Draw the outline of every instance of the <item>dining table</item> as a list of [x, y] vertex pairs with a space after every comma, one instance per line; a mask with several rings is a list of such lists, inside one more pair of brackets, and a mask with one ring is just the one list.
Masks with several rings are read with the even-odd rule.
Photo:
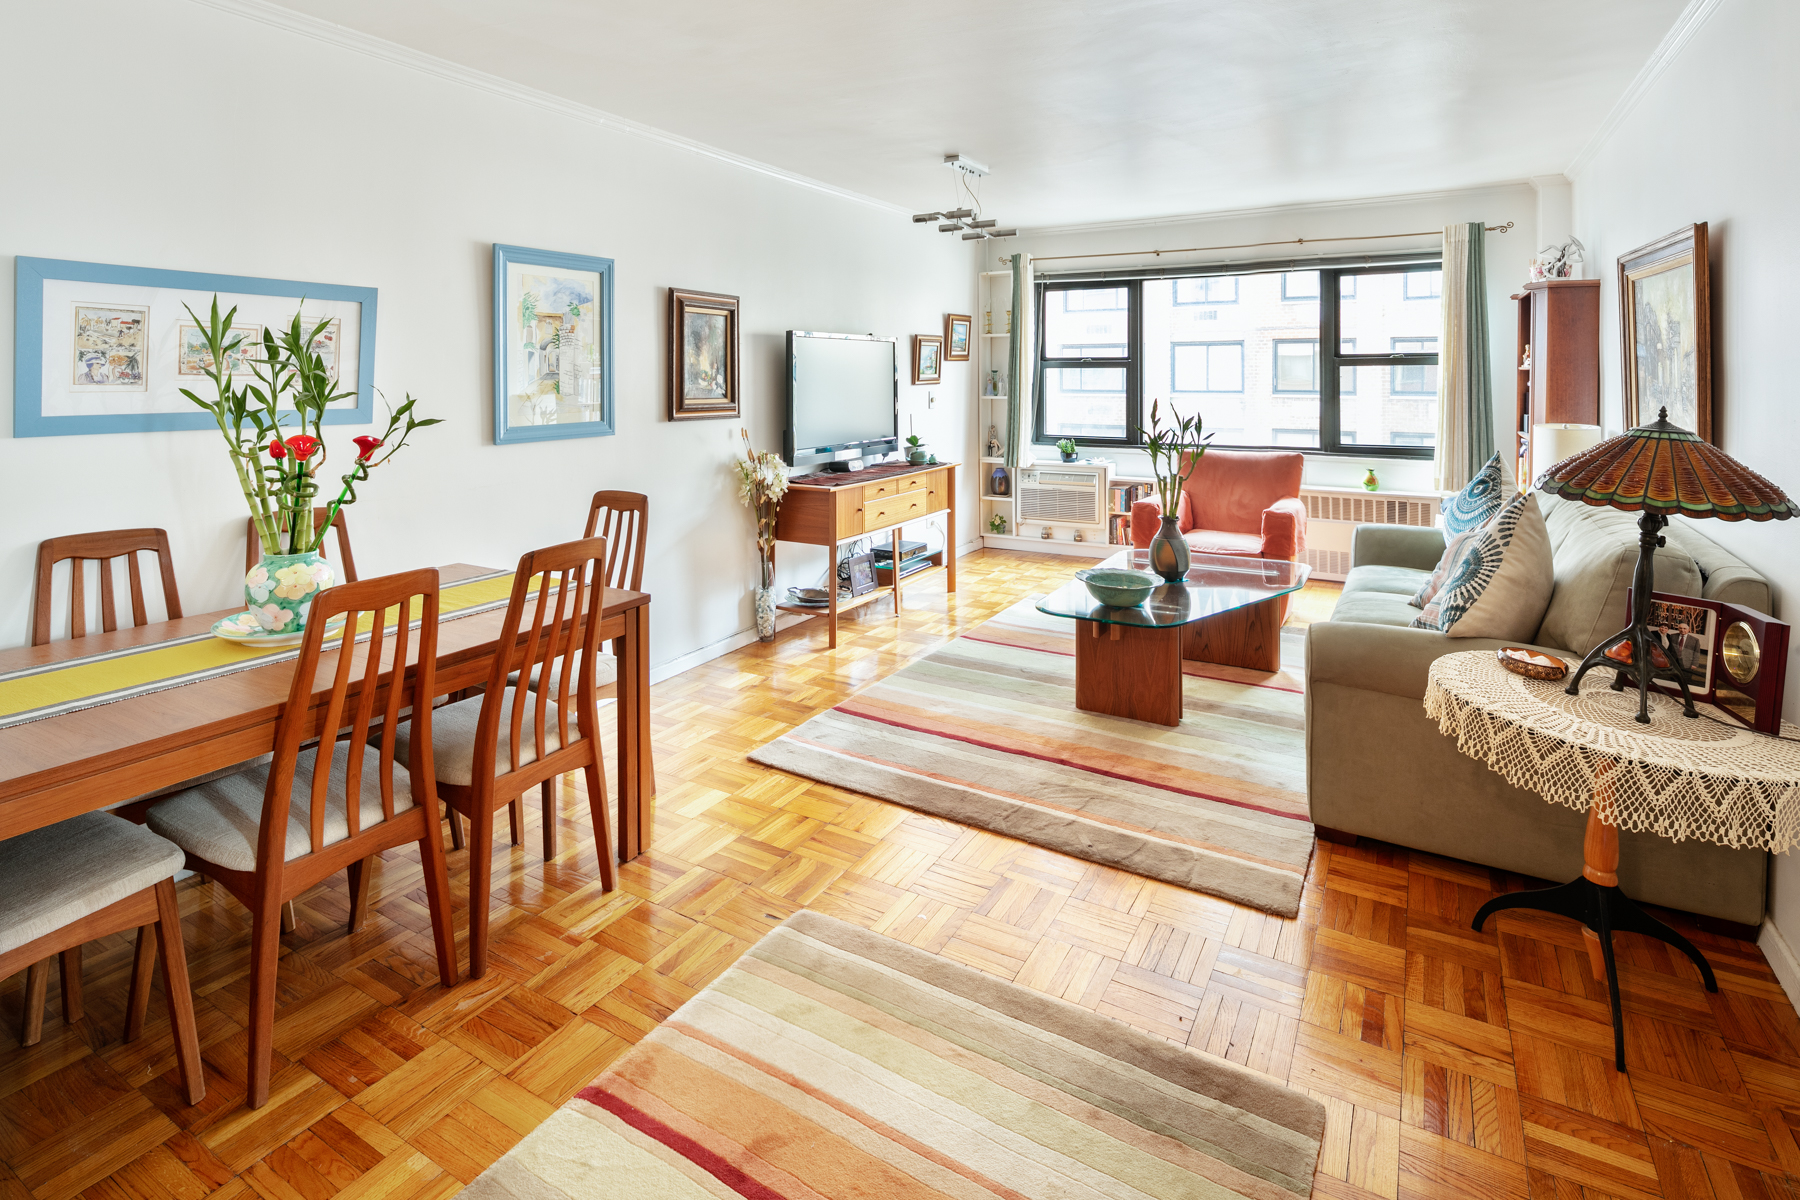
[[[268, 663], [247, 666], [233, 656], [258, 654], [257, 650], [213, 644], [212, 626], [242, 609], [230, 609], [0, 652], [0, 840], [245, 763], [271, 751], [290, 693], [296, 654], [267, 653]], [[616, 710], [617, 855], [621, 863], [635, 858], [648, 846], [654, 794], [649, 717], [648, 594], [607, 587], [598, 608], [601, 641], [613, 641], [618, 663]], [[466, 602], [455, 612], [447, 601], [439, 622], [435, 691], [444, 697], [487, 683], [496, 653], [507, 652], [509, 670], [521, 668], [528, 636], [522, 632], [510, 648], [499, 645], [513, 573], [465, 563], [439, 567], [442, 596], [462, 593]], [[315, 680], [314, 707], [321, 722], [341, 646], [328, 641]], [[179, 655], [208, 664], [173, 681], [158, 678], [151, 654], [171, 663]], [[408, 665], [417, 665], [414, 639]]]

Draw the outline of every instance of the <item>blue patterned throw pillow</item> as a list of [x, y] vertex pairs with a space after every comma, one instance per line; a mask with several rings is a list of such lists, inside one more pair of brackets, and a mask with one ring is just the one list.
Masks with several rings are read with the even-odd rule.
[[1438, 593], [1412, 623], [1415, 627], [1438, 630], [1451, 637], [1481, 637], [1534, 640], [1554, 588], [1554, 573], [1547, 528], [1533, 493], [1518, 493], [1504, 505], [1493, 521], [1468, 541], [1459, 561], [1451, 569]]
[[1507, 476], [1502, 467], [1499, 454], [1494, 454], [1465, 488], [1444, 502], [1441, 513], [1446, 534], [1452, 536], [1486, 525], [1498, 513], [1506, 499]]

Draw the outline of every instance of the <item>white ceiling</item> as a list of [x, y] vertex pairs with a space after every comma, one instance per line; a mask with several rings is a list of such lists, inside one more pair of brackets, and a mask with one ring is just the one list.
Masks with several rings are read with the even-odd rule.
[[1560, 172], [1577, 155], [1681, 12], [1683, 0], [982, 0], [972, 3], [821, 0], [652, 2], [609, 0], [281, 0], [289, 8], [910, 210], [951, 207], [951, 173], [940, 165], [944, 153], [959, 152], [991, 166], [983, 207], [1004, 224], [1042, 226], [1452, 189]]

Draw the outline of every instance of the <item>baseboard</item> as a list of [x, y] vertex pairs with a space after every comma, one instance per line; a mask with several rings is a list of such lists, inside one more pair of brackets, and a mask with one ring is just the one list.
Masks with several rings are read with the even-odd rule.
[[1765, 917], [1757, 938], [1757, 943], [1778, 979], [1791, 1004], [1800, 1012], [1800, 959], [1785, 937], [1772, 921]]
[[1035, 553], [1052, 554], [1098, 561], [1127, 548], [1098, 541], [1075, 542], [1067, 540], [1026, 536], [985, 534], [982, 539], [984, 547]]
[[[649, 681], [654, 685], [757, 641], [757, 635], [753, 629], [738, 633], [651, 668]], [[797, 614], [779, 613], [777, 619], [777, 631], [781, 631], [813, 618]]]

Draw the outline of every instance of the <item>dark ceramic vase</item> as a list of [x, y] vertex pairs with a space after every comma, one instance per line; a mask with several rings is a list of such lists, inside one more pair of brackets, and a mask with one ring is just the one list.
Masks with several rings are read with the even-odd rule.
[[1010, 477], [1006, 467], [1002, 466], [995, 466], [990, 476], [990, 495], [998, 497], [1008, 496], [1010, 492]]
[[1185, 579], [1191, 563], [1190, 549], [1179, 528], [1175, 516], [1163, 515], [1158, 533], [1152, 539], [1149, 546], [1149, 569], [1170, 583], [1179, 583]]

